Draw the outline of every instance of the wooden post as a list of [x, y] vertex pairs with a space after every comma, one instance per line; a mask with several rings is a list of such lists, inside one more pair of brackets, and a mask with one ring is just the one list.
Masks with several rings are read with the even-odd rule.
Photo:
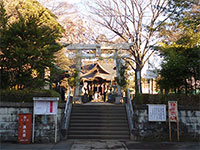
[[151, 86], [151, 90], [153, 95], [153, 88], [154, 90], [153, 85], [153, 78], [150, 80], [152, 81]]
[[168, 110], [169, 124], [169, 136], [170, 142], [172, 141], [171, 128], [171, 122], [176, 122], [177, 128], [177, 139], [178, 143], [180, 141], [179, 134], [179, 128], [178, 113], [178, 109], [177, 102], [175, 101], [168, 101]]
[[169, 137], [170, 143], [172, 141], [171, 130], [171, 123], [169, 119]]
[[180, 141], [179, 132], [179, 121], [177, 119], [177, 137], [178, 143]]
[[178, 107], [177, 105], [177, 110], [176, 117], [177, 121], [176, 119], [177, 127], [177, 141], [179, 142], [180, 141], [179, 130], [179, 125], [178, 112]]

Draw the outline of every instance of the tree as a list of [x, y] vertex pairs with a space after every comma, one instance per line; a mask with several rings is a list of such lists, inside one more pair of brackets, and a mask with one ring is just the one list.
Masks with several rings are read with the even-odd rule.
[[173, 12], [165, 13], [165, 11], [168, 7], [168, 0], [147, 0], [149, 1], [143, 0], [108, 0], [104, 1], [98, 0], [89, 7], [92, 9], [92, 13], [95, 17], [94, 20], [98, 23], [112, 32], [116, 36], [120, 37], [124, 42], [129, 43], [133, 43], [133, 45], [128, 52], [131, 55], [126, 60], [135, 72], [135, 81], [136, 93], [142, 93], [141, 84], [141, 71], [147, 61], [154, 52], [152, 48], [157, 42], [155, 38], [158, 32], [160, 25], [164, 22], [170, 17]]
[[1, 74], [1, 78], [2, 84], [1, 88], [5, 88], [12, 87], [17, 85], [19, 88], [32, 87], [36, 87], [40, 86], [44, 84], [44, 71], [45, 69], [54, 67], [54, 58], [53, 54], [57, 51], [63, 47], [57, 42], [62, 35], [63, 29], [60, 25], [56, 20], [55, 16], [48, 10], [42, 7], [37, 1], [33, 0], [22, 1], [20, 0], [15, 5], [14, 1], [5, 3], [5, 8], [1, 1], [1, 6], [0, 35], [1, 33], [0, 39], [1, 43], [0, 48], [1, 52], [0, 54]]
[[171, 51], [169, 55], [164, 57], [164, 61], [161, 66], [162, 66], [162, 68], [159, 73], [161, 78], [157, 81], [161, 89], [165, 89], [167, 91], [173, 90], [175, 93], [178, 92], [183, 92], [186, 94], [194, 92], [197, 93], [197, 91], [200, 87], [198, 83], [200, 80], [200, 50], [199, 46], [191, 48], [184, 49], [171, 46], [172, 47], [168, 46], [168, 48], [163, 48], [165, 52], [166, 51]]
[[159, 35], [163, 37], [161, 44], [160, 42], [161, 47], [159, 47], [160, 52], [164, 59], [160, 73], [161, 78], [159, 79], [158, 83], [160, 87], [168, 90], [172, 89], [180, 91], [183, 90], [187, 95], [189, 91], [191, 94], [194, 90], [196, 94], [198, 88], [200, 88], [198, 83], [200, 79], [200, 50], [199, 46], [200, 38], [200, 32], [199, 28], [200, 24], [200, 12], [197, 11], [200, 7], [195, 1], [189, 1], [181, 0], [181, 4], [176, 0], [172, 1], [172, 6], [176, 5], [179, 7], [178, 12], [173, 15], [170, 22], [161, 27], [162, 29]]

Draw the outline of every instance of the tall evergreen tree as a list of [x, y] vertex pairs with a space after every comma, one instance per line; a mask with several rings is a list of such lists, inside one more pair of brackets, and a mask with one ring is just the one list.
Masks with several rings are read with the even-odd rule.
[[[1, 79], [2, 83], [1, 88], [6, 88], [11, 87], [17, 85], [22, 88], [25, 87], [31, 87], [40, 86], [44, 84], [44, 69], [53, 67], [54, 58], [53, 54], [63, 47], [57, 42], [62, 35], [63, 29], [56, 20], [55, 16], [48, 10], [42, 7], [36, 0], [20, 1], [13, 7], [11, 7], [11, 3], [6, 3], [4, 9], [4, 5], [5, 4], [1, 3], [1, 9], [0, 32], [1, 34], [0, 39], [1, 43], [0, 46], [1, 54], [0, 52], [1, 75]], [[12, 12], [10, 9], [12, 8]]]

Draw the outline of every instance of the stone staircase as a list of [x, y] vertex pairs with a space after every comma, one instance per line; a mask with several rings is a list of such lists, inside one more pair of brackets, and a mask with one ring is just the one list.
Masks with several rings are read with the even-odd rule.
[[129, 139], [129, 129], [126, 111], [125, 106], [121, 104], [113, 105], [81, 105], [76, 104], [72, 106], [72, 111], [69, 125], [68, 136], [69, 139]]

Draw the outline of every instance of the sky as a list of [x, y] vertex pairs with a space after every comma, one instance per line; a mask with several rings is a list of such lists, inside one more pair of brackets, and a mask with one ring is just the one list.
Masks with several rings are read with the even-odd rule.
[[[78, 15], [83, 19], [85, 20], [85, 24], [86, 22], [90, 24], [92, 22], [88, 21], [87, 15], [88, 16], [87, 10], [86, 6], [87, 7], [86, 1], [88, 0], [52, 0], [53, 3], [56, 4], [59, 2], [66, 2], [73, 5], [74, 8], [78, 11]], [[156, 57], [151, 57], [150, 62], [150, 63], [154, 65], [154, 66], [159, 68], [160, 64], [160, 59]], [[143, 74], [147, 73], [146, 72], [145, 70], [149, 67], [148, 66], [146, 62], [145, 68], [143, 70]], [[102, 27], [98, 29], [98, 33], [99, 31], [104, 32], [106, 31], [101, 29], [103, 28]], [[37, 1], [41, 1], [43, 0], [39, 0]], [[101, 34], [103, 34], [102, 32]], [[100, 29], [102, 30], [99, 30]]]
[[82, 3], [80, 2], [84, 0], [68, 0], [66, 1], [72, 4], [76, 4], [80, 3]]

